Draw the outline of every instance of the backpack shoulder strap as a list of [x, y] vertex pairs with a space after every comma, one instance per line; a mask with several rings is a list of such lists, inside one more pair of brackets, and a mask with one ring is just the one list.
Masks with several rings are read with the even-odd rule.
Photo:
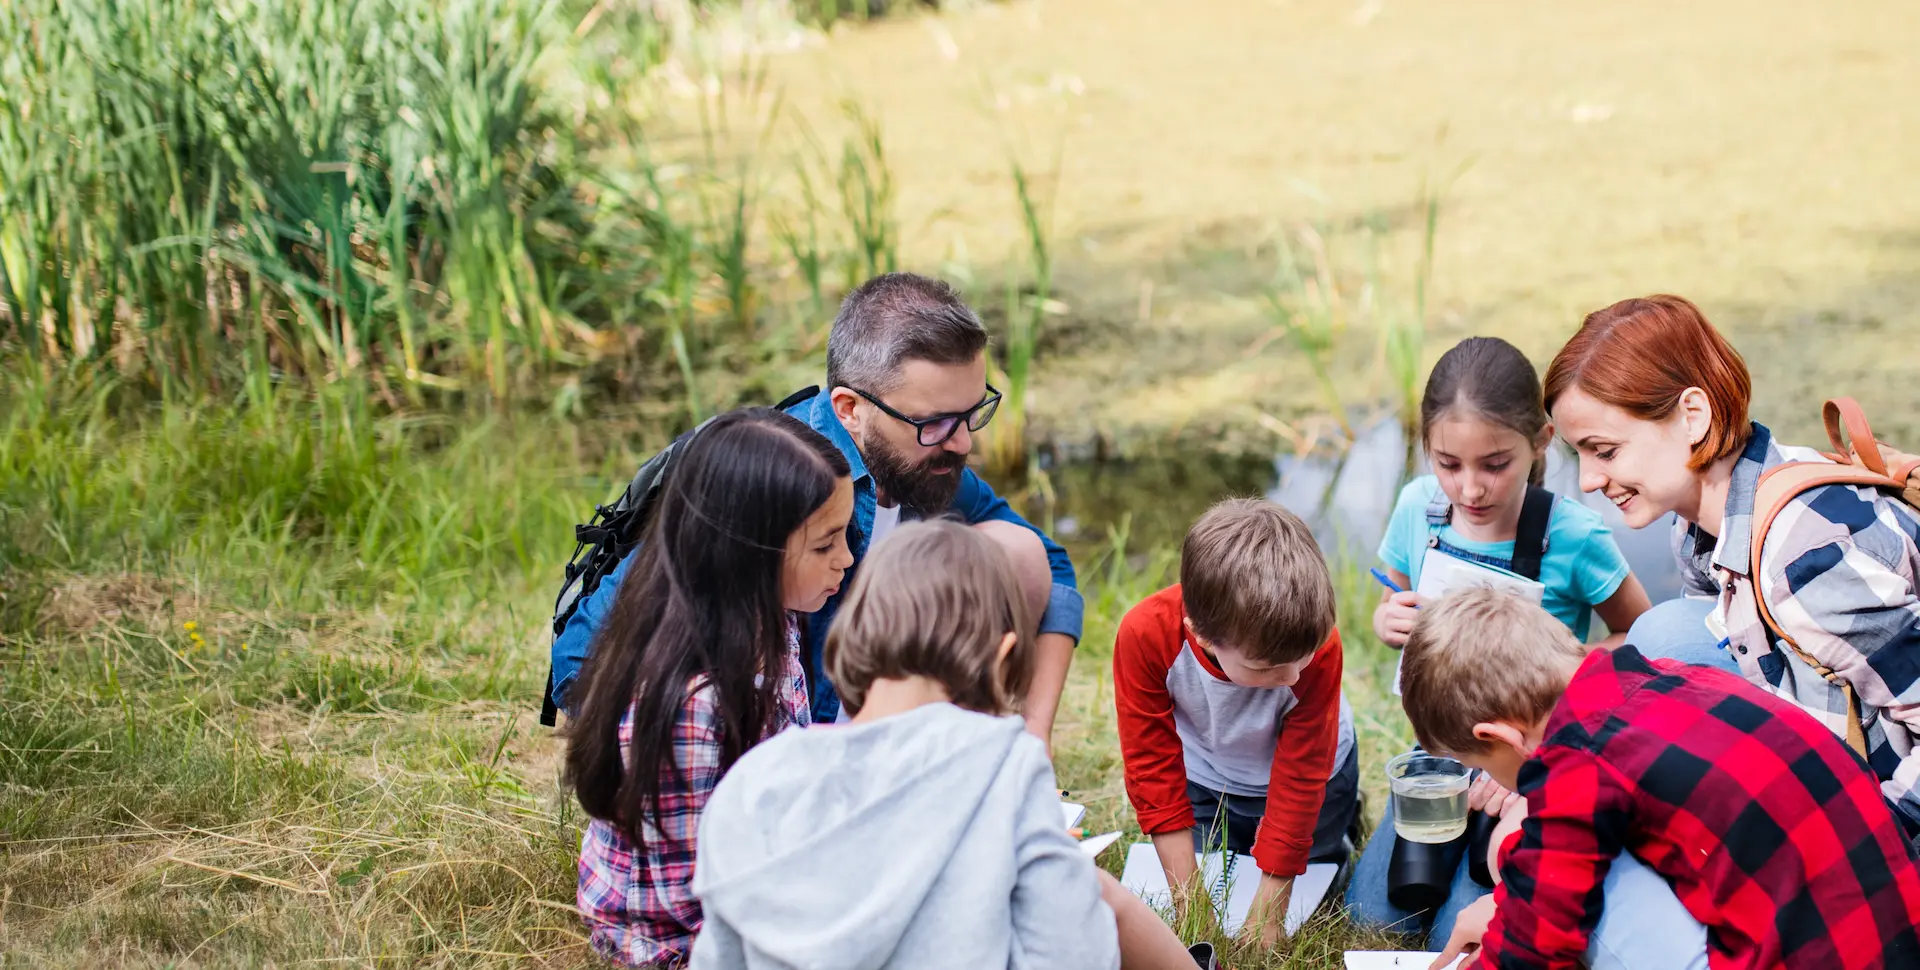
[[1831, 484], [1891, 488], [1901, 487], [1884, 474], [1859, 465], [1810, 462], [1787, 462], [1763, 473], [1756, 489], [1752, 525], [1748, 579], [1759, 616], [1768, 632], [1784, 643], [1819, 675], [1842, 689], [1847, 705], [1847, 743], [1864, 758], [1868, 753], [1861, 723], [1859, 699], [1851, 684], [1799, 646], [1780, 626], [1772, 615], [1758, 582], [1764, 542], [1774, 521], [1797, 496], [1810, 489]]
[[[1878, 441], [1874, 436], [1862, 410], [1856, 401], [1849, 396], [1826, 401], [1823, 407], [1823, 422], [1834, 450], [1834, 456], [1846, 461], [1845, 457], [1850, 453], [1854, 456], [1850, 463], [1859, 465], [1871, 471], [1884, 475], [1888, 473], [1888, 466], [1881, 453]], [[1840, 433], [1844, 427], [1845, 437]]]
[[[566, 578], [556, 603], [552, 623], [554, 636], [559, 637], [581, 598], [593, 594], [601, 580], [636, 546], [653, 496], [669, 472], [680, 449], [715, 419], [710, 416], [692, 429], [675, 437], [668, 445], [640, 465], [628, 485], [611, 505], [597, 506], [590, 522], [575, 526], [576, 549], [566, 568]], [[540, 722], [543, 726], [555, 726], [558, 710], [553, 697], [555, 672], [551, 662], [542, 700]], [[816, 397], [821, 389], [816, 384], [794, 392], [774, 406], [781, 412]]]
[[[684, 432], [640, 465], [632, 479], [611, 505], [597, 505], [590, 521], [574, 526], [575, 550], [568, 563], [551, 622], [553, 638], [559, 638], [581, 601], [595, 592], [602, 579], [630, 552], [637, 541], [651, 497], [659, 487], [681, 447], [714, 419], [709, 418], [694, 429]], [[557, 674], [551, 660], [541, 704], [540, 725], [555, 726], [559, 709], [553, 697]]]
[[1556, 498], [1556, 494], [1540, 486], [1529, 485], [1525, 497], [1515, 536], [1511, 565], [1512, 571], [1526, 578], [1537, 581], [1542, 567], [1553, 508]]
[[[1850, 397], [1827, 401], [1823, 410], [1823, 420], [1834, 451], [1826, 455], [1837, 462], [1863, 466], [1873, 471], [1884, 473], [1898, 491], [1897, 497], [1907, 505], [1920, 509], [1920, 481], [1916, 481], [1916, 473], [1920, 473], [1920, 456], [1905, 453], [1890, 447], [1876, 439], [1859, 404]], [[1841, 433], [1843, 427], [1846, 433], [1844, 439]]]
[[795, 392], [774, 405], [775, 409], [783, 412], [794, 406], [809, 400], [818, 395], [821, 389], [818, 385], [813, 385]]

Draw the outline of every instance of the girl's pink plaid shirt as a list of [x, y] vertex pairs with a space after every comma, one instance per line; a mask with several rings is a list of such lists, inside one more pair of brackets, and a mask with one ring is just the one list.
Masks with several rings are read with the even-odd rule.
[[[661, 825], [656, 826], [650, 817], [642, 823], [645, 841], [637, 846], [608, 821], [592, 819], [582, 838], [576, 903], [590, 930], [590, 944], [601, 955], [628, 965], [669, 967], [683, 964], [702, 922], [701, 907], [691, 890], [696, 854], [696, 832], [703, 808], [722, 775], [711, 688], [698, 681], [690, 689], [674, 731], [674, 761], [686, 777], [679, 779], [669, 772], [662, 779]], [[809, 701], [800, 657], [797, 620], [789, 615], [787, 656], [779, 697], [778, 730], [809, 723]], [[631, 741], [631, 710], [619, 728], [623, 754]]]

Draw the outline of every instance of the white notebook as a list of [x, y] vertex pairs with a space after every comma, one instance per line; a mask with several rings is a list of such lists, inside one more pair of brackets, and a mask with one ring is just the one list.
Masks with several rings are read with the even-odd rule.
[[1425, 551], [1421, 566], [1421, 574], [1416, 593], [1436, 599], [1456, 590], [1480, 587], [1498, 589], [1516, 594], [1537, 604], [1543, 601], [1545, 588], [1543, 584], [1502, 568], [1456, 557], [1430, 546]]
[[[1217, 919], [1227, 936], [1236, 936], [1244, 924], [1259, 886], [1261, 874], [1251, 856], [1213, 852], [1195, 856], [1208, 892], [1212, 896]], [[1121, 881], [1123, 886], [1158, 909], [1165, 910], [1171, 907], [1172, 893], [1157, 854], [1150, 841], [1130, 845]], [[1324, 898], [1338, 869], [1333, 863], [1310, 864], [1306, 872], [1295, 879], [1284, 923], [1285, 930], [1290, 935], [1298, 931]]]
[[1076, 803], [1061, 801], [1061, 806], [1063, 814], [1063, 827], [1071, 829], [1078, 825], [1080, 821], [1084, 816], [1086, 810], [1084, 806]]
[[[1431, 600], [1437, 600], [1454, 591], [1471, 588], [1491, 588], [1513, 593], [1537, 605], [1544, 603], [1544, 584], [1505, 569], [1456, 557], [1429, 545], [1421, 562], [1420, 577], [1415, 592]], [[1396, 656], [1396, 667], [1391, 692], [1396, 696], [1401, 695], [1400, 674], [1400, 659]]]
[[[1116, 831], [1084, 838], [1079, 844], [1081, 851], [1090, 858], [1096, 857], [1109, 846], [1121, 838], [1121, 833]], [[1070, 829], [1077, 827], [1086, 814], [1085, 807], [1079, 804], [1062, 801], [1061, 806], [1063, 814], [1064, 827]]]

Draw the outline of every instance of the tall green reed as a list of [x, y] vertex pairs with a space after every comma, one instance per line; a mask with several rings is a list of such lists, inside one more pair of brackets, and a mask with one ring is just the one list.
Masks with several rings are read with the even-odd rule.
[[1350, 443], [1355, 438], [1340, 380], [1336, 380], [1334, 355], [1347, 330], [1350, 311], [1336, 275], [1323, 228], [1304, 227], [1297, 233], [1300, 248], [1306, 252], [1304, 260], [1286, 234], [1276, 237], [1278, 264], [1274, 280], [1263, 293], [1266, 308], [1273, 325], [1268, 337], [1255, 346], [1262, 347], [1275, 336], [1284, 335], [1306, 361], [1313, 374], [1327, 409]]
[[826, 26], [841, 20], [861, 22], [910, 11], [916, 8], [939, 8], [939, 0], [792, 0], [793, 13], [803, 22]]
[[[1417, 198], [1420, 221], [1419, 252], [1415, 262], [1411, 305], [1406, 312], [1389, 318], [1382, 332], [1383, 354], [1396, 395], [1397, 410], [1410, 448], [1418, 436], [1422, 354], [1429, 317], [1429, 295], [1432, 279], [1442, 195], [1445, 188], [1466, 169], [1463, 164], [1438, 188], [1423, 177]], [[1412, 454], [1410, 449], [1408, 468], [1412, 468]]]
[[773, 217], [772, 227], [804, 288], [804, 302], [801, 309], [803, 319], [814, 327], [827, 318], [826, 272], [830, 255], [827, 251], [819, 218], [820, 202], [813, 176], [805, 166], [796, 166], [795, 173], [800, 195], [799, 213], [798, 217], [778, 215]]
[[[252, 365], [315, 385], [365, 374], [378, 388], [399, 387], [413, 403], [454, 390], [500, 399], [527, 388], [543, 369], [599, 357], [669, 273], [659, 263], [681, 257], [648, 216], [661, 200], [649, 193], [607, 195], [595, 145], [622, 132], [625, 101], [600, 102], [590, 114], [552, 92], [556, 64], [606, 47], [566, 33], [559, 0], [326, 0], [292, 5], [250, 0], [23, 0], [0, 10], [0, 348], [48, 364], [77, 359], [99, 362], [131, 381], [164, 390], [219, 390]], [[642, 51], [657, 50], [645, 29], [624, 25]]]
[[847, 283], [850, 288], [866, 278], [897, 270], [899, 229], [894, 210], [894, 185], [878, 120], [856, 101], [847, 100], [842, 109], [855, 130], [843, 145], [838, 176], [842, 213], [854, 236], [854, 252], [847, 265]]
[[[578, 410], [587, 394], [675, 401], [669, 420], [704, 418], [815, 351], [833, 291], [899, 266], [895, 189], [878, 120], [849, 101], [850, 136], [818, 165], [767, 167], [780, 101], [766, 95], [764, 65], [749, 57], [723, 85], [695, 157], [660, 153], [653, 66], [678, 36], [650, 10], [600, 4], [583, 14], [563, 0], [327, 0], [293, 6], [251, 0], [23, 0], [0, 9], [0, 366], [55, 374], [74, 361], [118, 376], [125, 396], [227, 395], [257, 372], [314, 389], [342, 382], [365, 388], [389, 409], [550, 395], [557, 411]], [[762, 252], [756, 239], [770, 222], [781, 245]], [[797, 176], [802, 186], [796, 201], [774, 187]]]
[[[1323, 405], [1351, 444], [1356, 435], [1350, 417], [1356, 404], [1385, 401], [1397, 419], [1408, 445], [1407, 470], [1414, 468], [1425, 342], [1431, 314], [1430, 299], [1443, 191], [1464, 166], [1439, 187], [1423, 177], [1412, 210], [1416, 218], [1411, 277], [1397, 280], [1384, 253], [1395, 240], [1394, 224], [1385, 214], [1377, 213], [1338, 229], [1325, 221], [1275, 235], [1276, 264], [1273, 279], [1262, 295], [1271, 328], [1248, 349], [1251, 355], [1284, 338], [1307, 365], [1319, 389]], [[1374, 338], [1375, 380], [1373, 388], [1356, 388], [1350, 379], [1336, 376], [1353, 368], [1358, 353], [1350, 332], [1356, 326]]]
[[[1011, 182], [1023, 232], [1023, 262], [1030, 279], [1031, 293], [1024, 293], [1022, 274], [1009, 272], [1005, 284], [1006, 338], [1002, 371], [1004, 397], [988, 443], [987, 461], [992, 468], [1018, 474], [1024, 472], [1027, 459], [1028, 394], [1037, 345], [1052, 306], [1053, 262], [1050, 239], [1052, 190], [1042, 199], [1035, 179], [1017, 159], [1011, 165]], [[1048, 182], [1057, 187], [1058, 161]]]

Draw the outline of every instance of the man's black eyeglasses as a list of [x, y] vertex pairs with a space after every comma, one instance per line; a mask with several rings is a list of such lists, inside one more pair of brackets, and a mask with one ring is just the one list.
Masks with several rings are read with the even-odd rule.
[[944, 414], [922, 419], [912, 418], [894, 409], [875, 396], [856, 388], [848, 388], [889, 416], [916, 429], [918, 443], [924, 447], [938, 446], [950, 439], [963, 422], [970, 431], [979, 432], [991, 421], [1001, 400], [1001, 393], [988, 383], [986, 396], [976, 405], [964, 412]]

